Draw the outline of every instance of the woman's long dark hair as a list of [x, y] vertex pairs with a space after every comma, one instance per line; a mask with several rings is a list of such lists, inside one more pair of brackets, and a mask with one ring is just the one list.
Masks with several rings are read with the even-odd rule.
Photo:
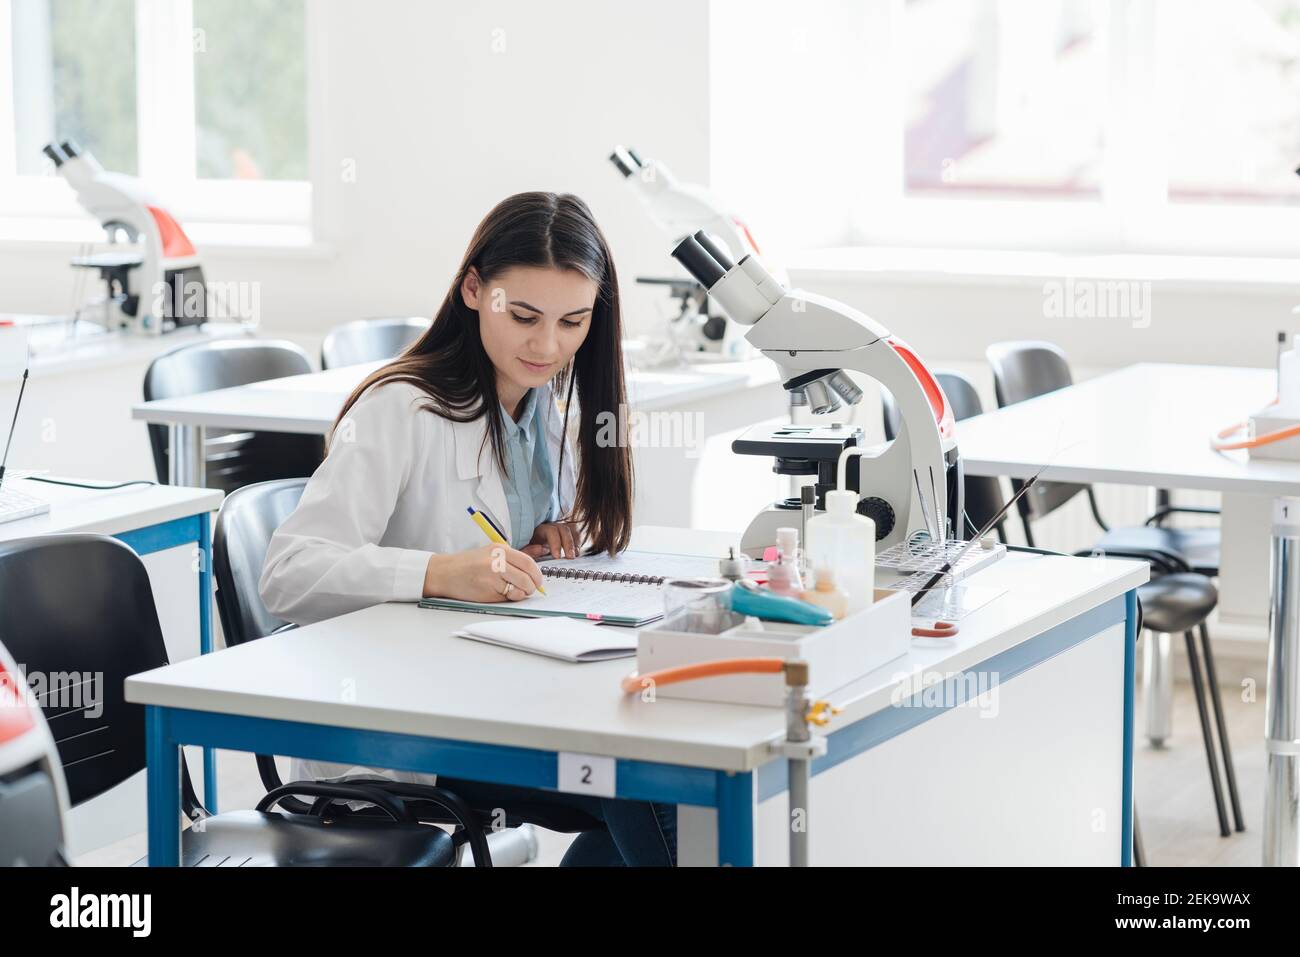
[[[563, 432], [566, 436], [575, 387], [580, 412], [576, 500], [563, 518], [579, 523], [590, 551], [622, 552], [630, 539], [633, 486], [631, 457], [622, 426], [626, 405], [618, 282], [609, 248], [587, 205], [575, 195], [528, 191], [511, 196], [493, 208], [478, 226], [430, 329], [394, 361], [373, 373], [351, 394], [338, 418], [342, 419], [365, 390], [384, 382], [410, 382], [431, 397], [427, 410], [457, 422], [468, 422], [487, 415], [487, 437], [502, 475], [507, 472], [504, 425], [499, 415], [495, 368], [481, 343], [478, 312], [465, 304], [460, 288], [471, 266], [486, 284], [512, 266], [573, 269], [599, 285], [587, 336], [568, 366], [553, 379], [555, 395], [565, 395]], [[600, 413], [617, 417], [619, 441], [598, 443]], [[563, 443], [558, 474], [563, 481]]]

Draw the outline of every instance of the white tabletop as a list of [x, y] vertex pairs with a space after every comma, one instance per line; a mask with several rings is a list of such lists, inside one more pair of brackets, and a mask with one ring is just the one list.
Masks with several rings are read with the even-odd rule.
[[[272, 380], [182, 397], [142, 403], [132, 407], [133, 418], [147, 422], [313, 434], [327, 434], [348, 396], [365, 377], [385, 363], [375, 362]], [[775, 365], [765, 358], [744, 361], [701, 364], [679, 369], [628, 373], [629, 404], [638, 410], [649, 411], [776, 382], [779, 377]]]
[[1039, 397], [957, 423], [958, 445], [967, 474], [1029, 478], [1046, 462], [1045, 479], [1259, 494], [1300, 494], [1300, 463], [1250, 459], [1245, 451], [1215, 452], [1209, 445], [1214, 434], [1262, 409], [1276, 394], [1275, 370], [1195, 365], [1139, 364]]
[[[6, 478], [4, 485], [51, 503], [51, 512], [29, 518], [0, 524], [0, 541], [53, 533], [88, 533], [112, 535], [215, 510], [220, 506], [223, 496], [221, 490], [153, 485], [136, 485], [110, 490], [89, 490], [19, 479]], [[76, 477], [68, 480], [91, 484], [95, 480]]]
[[221, 339], [250, 336], [254, 334], [237, 323], [212, 322], [200, 327], [185, 327], [160, 335], [123, 331], [104, 332], [91, 328], [89, 323], [78, 323], [79, 335], [70, 335], [64, 326], [46, 326], [30, 329], [28, 338], [31, 360], [31, 372], [34, 379], [149, 361], [166, 352], [182, 346]]
[[[425, 610], [410, 604], [385, 604], [128, 678], [125, 697], [132, 702], [240, 715], [738, 771], [750, 770], [770, 760], [767, 743], [785, 734], [782, 709], [661, 698], [652, 704], [620, 693], [619, 682], [634, 666], [634, 658], [576, 665], [455, 637], [453, 633], [466, 619], [465, 613]], [[948, 648], [918, 648], [830, 696], [846, 709], [829, 730], [889, 707], [891, 690], [902, 674], [923, 670], [957, 671], [993, 656], [1137, 586], [1149, 576], [1147, 564], [1115, 560], [1015, 555], [972, 576], [971, 582], [1009, 590], [962, 620], [960, 634]], [[736, 539], [728, 533], [642, 528], [634, 536], [634, 547], [713, 555]], [[354, 700], [342, 701], [339, 688], [352, 690]]]

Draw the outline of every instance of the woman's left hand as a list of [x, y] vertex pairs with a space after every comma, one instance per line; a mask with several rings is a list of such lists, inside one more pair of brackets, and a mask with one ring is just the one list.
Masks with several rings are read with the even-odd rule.
[[531, 540], [521, 551], [536, 559], [549, 555], [554, 558], [576, 558], [579, 554], [578, 537], [575, 522], [559, 522], [557, 523], [544, 523], [536, 528]]

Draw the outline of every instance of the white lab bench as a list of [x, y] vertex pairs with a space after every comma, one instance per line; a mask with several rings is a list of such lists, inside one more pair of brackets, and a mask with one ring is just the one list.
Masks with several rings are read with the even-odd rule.
[[[762, 357], [748, 361], [703, 363], [665, 371], [633, 371], [628, 374], [629, 414], [637, 491], [634, 514], [638, 523], [693, 527], [744, 527], [755, 513], [785, 492], [768, 459], [733, 455], [730, 442], [753, 423], [785, 414], [788, 401], [773, 363]], [[199, 483], [198, 453], [205, 428], [258, 430], [326, 435], [351, 391], [383, 363], [368, 363], [177, 398], [138, 403], [131, 412], [135, 420], [172, 427], [173, 459], [185, 469], [179, 479], [185, 484]]]
[[[144, 375], [154, 358], [182, 346], [245, 334], [240, 327], [227, 324], [210, 330], [186, 328], [158, 336], [115, 332], [57, 341], [50, 330], [33, 330], [29, 381], [15, 432], [9, 463], [10, 468], [39, 469], [68, 474], [89, 474], [105, 480], [126, 480], [156, 477], [146, 429], [131, 422], [128, 409], [141, 398]], [[12, 410], [21, 377], [16, 374], [0, 382], [0, 409]]]
[[1217, 366], [1144, 363], [1125, 368], [1046, 395], [957, 423], [958, 441], [966, 474], [1027, 478], [1046, 464], [1043, 479], [1221, 492], [1222, 566], [1217, 635], [1264, 642], [1267, 634], [1270, 507], [1273, 496], [1300, 494], [1300, 462], [1250, 459], [1245, 451], [1218, 453], [1209, 446], [1214, 433], [1266, 406], [1276, 395], [1276, 370]]
[[[388, 603], [127, 679], [126, 698], [146, 706], [149, 762], [149, 855], [154, 865], [177, 861], [179, 808], [176, 746], [187, 743], [424, 771], [500, 783], [557, 789], [561, 754], [578, 753], [613, 766], [613, 795], [678, 804], [680, 864], [784, 864], [789, 846], [784, 764], [769, 749], [784, 733], [784, 710], [663, 698], [650, 702], [621, 694], [618, 681], [634, 666], [631, 659], [574, 665], [454, 637], [464, 614]], [[843, 712], [825, 730], [829, 753], [814, 764], [808, 823], [813, 864], [1128, 864], [1131, 844], [1135, 588], [1148, 578], [1145, 563], [1014, 555], [978, 572], [969, 581], [1006, 592], [962, 619], [957, 638], [911, 652], [830, 695]], [[736, 542], [732, 534], [638, 527], [633, 547], [715, 555]]]
[[[177, 662], [210, 650], [212, 639], [210, 514], [220, 506], [222, 493], [216, 490], [145, 485], [106, 490], [93, 490], [8, 478], [6, 485], [50, 502], [50, 512], [18, 521], [0, 523], [0, 542], [51, 534], [99, 534], [117, 537], [140, 554], [150, 576], [169, 661]], [[143, 824], [144, 774], [140, 774], [70, 811], [68, 848], [73, 857], [139, 832]], [[205, 795], [205, 804], [216, 804], [214, 754], [189, 765], [204, 772], [194, 780], [196, 789]]]

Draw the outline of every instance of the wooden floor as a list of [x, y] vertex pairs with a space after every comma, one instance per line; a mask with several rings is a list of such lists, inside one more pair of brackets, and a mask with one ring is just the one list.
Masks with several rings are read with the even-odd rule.
[[[1175, 686], [1173, 735], [1162, 749], [1153, 748], [1143, 735], [1141, 691], [1139, 687], [1135, 757], [1135, 799], [1148, 866], [1260, 866], [1262, 851], [1261, 826], [1263, 811], [1265, 760], [1264, 738], [1265, 712], [1261, 680], [1259, 700], [1243, 702], [1241, 688], [1221, 687], [1221, 696], [1229, 732], [1246, 830], [1223, 839], [1220, 835], [1194, 696], [1189, 684], [1180, 683]], [[1232, 824], [1231, 807], [1228, 803], [1230, 828]], [[1224, 783], [1224, 801], [1229, 802]]]
[[[1261, 855], [1261, 831], [1265, 754], [1263, 744], [1264, 702], [1243, 702], [1240, 690], [1225, 686], [1221, 692], [1230, 733], [1247, 831], [1220, 838], [1194, 699], [1190, 686], [1180, 682], [1175, 688], [1173, 735], [1163, 749], [1152, 748], [1143, 736], [1140, 688], [1135, 756], [1135, 795], [1149, 866], [1259, 866]], [[243, 753], [219, 752], [220, 791], [224, 808], [252, 807], [264, 792], [251, 757]], [[128, 865], [145, 855], [144, 833], [81, 857], [77, 863], [85, 865]], [[539, 831], [540, 853], [533, 866], [556, 866], [571, 841], [571, 836]]]

